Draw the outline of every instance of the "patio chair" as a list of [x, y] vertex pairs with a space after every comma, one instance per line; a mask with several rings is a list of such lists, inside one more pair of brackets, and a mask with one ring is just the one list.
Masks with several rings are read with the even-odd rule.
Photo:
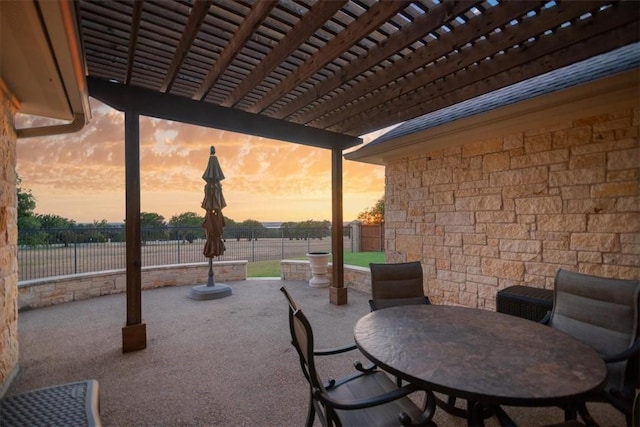
[[309, 427], [313, 425], [316, 414], [323, 426], [425, 425], [429, 425], [435, 409], [433, 393], [426, 391], [425, 406], [423, 411], [407, 396], [419, 390], [416, 386], [408, 385], [399, 389], [385, 372], [378, 370], [375, 366], [365, 369], [356, 363], [357, 372], [339, 380], [332, 379], [325, 383], [320, 380], [315, 363], [315, 356], [335, 354], [357, 348], [353, 346], [346, 346], [339, 349], [321, 351], [315, 350], [312, 328], [307, 318], [286, 289], [282, 286], [281, 290], [285, 295], [289, 304], [288, 316], [292, 343], [298, 354], [301, 367], [304, 375], [309, 384], [310, 401], [306, 423]]
[[[395, 306], [425, 304], [432, 304], [424, 292], [422, 267], [419, 261], [400, 263], [370, 263], [372, 297], [369, 301], [371, 311]], [[451, 414], [461, 417], [467, 417], [466, 410], [455, 406], [456, 398], [449, 395], [445, 401], [436, 396], [436, 402], [439, 407]], [[401, 378], [396, 378], [397, 386], [402, 386]]]
[[[640, 280], [624, 280], [600, 277], [560, 269], [555, 276], [554, 301], [553, 308], [548, 321], [548, 325], [573, 336], [594, 349], [601, 355], [607, 366], [608, 378], [605, 388], [599, 395], [590, 397], [588, 401], [598, 401], [610, 403], [625, 415], [627, 425], [632, 425], [632, 412], [635, 389], [640, 386], [639, 372], [640, 346], [639, 334], [640, 324]], [[596, 423], [586, 409], [586, 405], [582, 404], [578, 408], [581, 417], [589, 425]]]
[[369, 301], [371, 311], [384, 308], [401, 305], [430, 304], [429, 298], [424, 294], [423, 283], [423, 273], [421, 264], [418, 260], [414, 262], [381, 264], [375, 263], [370, 263], [372, 297]]

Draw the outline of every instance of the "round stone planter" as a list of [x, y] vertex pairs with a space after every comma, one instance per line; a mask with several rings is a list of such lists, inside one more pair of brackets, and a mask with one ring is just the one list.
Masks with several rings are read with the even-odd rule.
[[330, 282], [327, 276], [328, 270], [328, 264], [330, 253], [326, 252], [310, 252], [306, 254], [309, 259], [309, 263], [312, 276], [309, 282], [309, 286], [314, 287], [329, 287]]

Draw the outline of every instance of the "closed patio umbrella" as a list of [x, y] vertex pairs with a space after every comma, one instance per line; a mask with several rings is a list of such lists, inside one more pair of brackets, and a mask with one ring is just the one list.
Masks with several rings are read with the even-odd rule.
[[222, 209], [227, 206], [222, 192], [221, 181], [225, 178], [215, 153], [215, 148], [211, 146], [210, 151], [210, 155], [207, 167], [202, 177], [206, 183], [204, 189], [204, 198], [201, 207], [206, 210], [205, 219], [202, 226], [205, 230], [207, 238], [203, 253], [205, 257], [210, 258], [223, 255], [225, 250], [224, 242], [222, 240], [223, 229], [225, 224]]
[[206, 183], [204, 189], [204, 198], [201, 207], [206, 211], [204, 221], [202, 225], [206, 235], [206, 241], [203, 251], [203, 255], [209, 259], [209, 273], [207, 285], [194, 286], [191, 291], [190, 297], [197, 300], [220, 298], [232, 294], [231, 288], [226, 285], [215, 283], [213, 268], [213, 257], [218, 257], [224, 254], [226, 248], [222, 237], [225, 223], [222, 211], [226, 204], [222, 191], [221, 181], [225, 178], [215, 153], [215, 147], [211, 145], [209, 159], [207, 167], [202, 177]]

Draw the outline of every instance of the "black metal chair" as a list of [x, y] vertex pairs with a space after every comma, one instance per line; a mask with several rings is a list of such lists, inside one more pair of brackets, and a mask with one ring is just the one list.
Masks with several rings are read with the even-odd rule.
[[432, 425], [431, 421], [435, 408], [433, 393], [426, 391], [424, 410], [420, 409], [407, 395], [419, 391], [417, 387], [410, 385], [401, 388], [397, 387], [386, 373], [373, 366], [363, 369], [360, 363], [356, 363], [357, 372], [347, 377], [337, 380], [332, 379], [325, 383], [320, 380], [316, 369], [315, 356], [335, 354], [355, 349], [355, 345], [345, 346], [338, 349], [320, 351], [315, 350], [312, 328], [307, 318], [286, 289], [282, 286], [281, 290], [285, 295], [289, 304], [289, 321], [292, 343], [298, 354], [303, 373], [309, 384], [310, 401], [306, 425], [312, 427], [316, 414], [323, 426], [329, 426], [424, 425]]
[[[625, 415], [627, 425], [632, 425], [632, 413], [635, 391], [640, 385], [639, 369], [640, 349], [639, 331], [640, 327], [640, 281], [613, 279], [584, 274], [560, 269], [555, 276], [554, 303], [547, 324], [572, 336], [596, 350], [603, 358], [607, 365], [608, 375], [607, 385], [602, 393], [589, 399], [593, 401], [603, 401], [611, 404]], [[579, 405], [578, 411], [585, 422], [590, 425], [596, 424], [584, 405]], [[567, 414], [567, 418], [573, 418], [575, 413]]]
[[401, 305], [430, 304], [429, 298], [424, 294], [423, 281], [423, 272], [421, 264], [418, 260], [414, 262], [381, 264], [375, 263], [370, 263], [371, 279], [372, 297], [369, 301], [371, 311], [388, 307]]
[[633, 404], [632, 413], [632, 427], [640, 427], [640, 391], [636, 391], [636, 393]]

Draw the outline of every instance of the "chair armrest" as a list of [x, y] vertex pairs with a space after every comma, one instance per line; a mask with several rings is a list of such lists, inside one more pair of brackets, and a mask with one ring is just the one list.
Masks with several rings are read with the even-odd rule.
[[316, 387], [313, 391], [314, 397], [326, 404], [338, 409], [347, 410], [356, 410], [381, 405], [398, 399], [421, 389], [413, 385], [409, 384], [404, 387], [393, 390], [380, 395], [365, 399], [349, 400], [335, 400], [323, 393]]
[[551, 311], [547, 311], [547, 312], [543, 318], [539, 320], [538, 324], [539, 323], [544, 324], [544, 325], [548, 325], [550, 321], [551, 317]]
[[340, 347], [324, 349], [320, 349], [314, 350], [314, 355], [316, 356], [320, 356], [333, 355], [338, 354], [357, 349], [357, 347], [354, 343], [349, 345], [345, 345]]
[[377, 367], [376, 365], [372, 363], [370, 364], [366, 367], [364, 367], [360, 361], [355, 361], [353, 364], [356, 370], [362, 372], [366, 373], [374, 371]]
[[639, 339], [636, 339], [632, 346], [626, 350], [620, 353], [614, 355], [608, 356], [602, 356], [603, 360], [607, 363], [613, 363], [622, 361], [627, 360], [639, 354], [640, 352], [640, 343]]

